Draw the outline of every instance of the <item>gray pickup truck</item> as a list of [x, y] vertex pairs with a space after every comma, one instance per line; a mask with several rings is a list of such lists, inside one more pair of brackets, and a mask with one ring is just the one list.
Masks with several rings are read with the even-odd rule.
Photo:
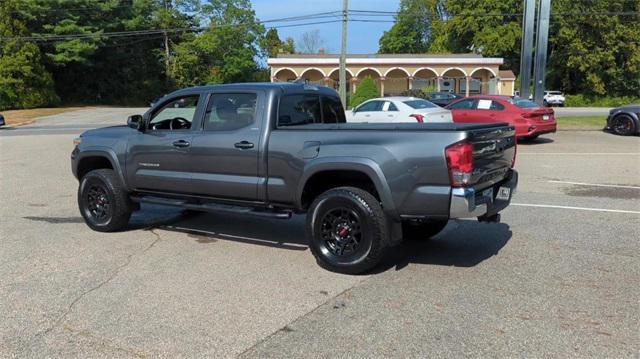
[[429, 238], [443, 229], [450, 218], [475, 218], [489, 222], [499, 221], [499, 212], [509, 204], [517, 184], [517, 172], [513, 170], [516, 151], [514, 128], [504, 124], [348, 124], [339, 98], [333, 89], [298, 84], [265, 83], [261, 84], [236, 84], [188, 88], [166, 95], [145, 114], [130, 116], [127, 125], [91, 130], [77, 138], [71, 157], [73, 174], [79, 179], [78, 202], [81, 214], [92, 229], [107, 232], [125, 229], [132, 212], [140, 209], [140, 203], [164, 204], [192, 210], [217, 211], [285, 219], [296, 213], [306, 213], [310, 249], [322, 267], [344, 273], [358, 273], [369, 270], [379, 262], [387, 250], [405, 238]]

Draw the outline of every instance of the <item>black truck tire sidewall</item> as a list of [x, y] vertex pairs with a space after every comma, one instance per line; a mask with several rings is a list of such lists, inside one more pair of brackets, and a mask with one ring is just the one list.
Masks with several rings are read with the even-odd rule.
[[[109, 169], [92, 170], [81, 179], [78, 191], [78, 201], [79, 209], [87, 225], [94, 230], [102, 232], [111, 232], [124, 229], [128, 224], [131, 214], [133, 210], [133, 206], [119, 179], [113, 170]], [[88, 211], [87, 200], [87, 192], [92, 184], [102, 186], [106, 191], [106, 196], [110, 204], [110, 210], [108, 216], [108, 220], [104, 222], [98, 222], [92, 217]]]
[[[316, 198], [310, 207], [307, 216], [307, 229], [310, 249], [320, 265], [324, 268], [336, 272], [350, 274], [356, 274], [364, 272], [374, 267], [383, 257], [386, 249], [389, 245], [389, 237], [386, 223], [386, 217], [377, 199], [369, 193], [358, 188], [350, 187], [339, 187], [327, 191]], [[358, 215], [362, 233], [362, 238], [354, 254], [343, 258], [328, 253], [326, 245], [321, 235], [322, 220], [327, 213], [336, 208], [344, 208], [352, 210]]]

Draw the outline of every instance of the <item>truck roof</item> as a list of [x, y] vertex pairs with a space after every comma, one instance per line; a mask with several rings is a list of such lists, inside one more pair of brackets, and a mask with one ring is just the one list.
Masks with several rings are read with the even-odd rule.
[[290, 93], [311, 92], [315, 92], [328, 95], [337, 96], [337, 92], [333, 89], [325, 86], [293, 82], [250, 82], [246, 83], [237, 83], [200, 86], [193, 87], [177, 90], [171, 94], [182, 94], [208, 92], [217, 90], [221, 91], [230, 90], [255, 90], [280, 91], [284, 94]]

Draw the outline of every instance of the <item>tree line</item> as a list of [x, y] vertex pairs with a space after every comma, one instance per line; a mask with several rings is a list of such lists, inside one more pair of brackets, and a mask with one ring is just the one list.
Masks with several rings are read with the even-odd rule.
[[[61, 104], [104, 104], [139, 105], [176, 88], [203, 84], [270, 80], [264, 58], [282, 53], [317, 51], [323, 44], [317, 31], [308, 32], [297, 46], [292, 38], [281, 40], [275, 27], [268, 30], [257, 18], [249, 0], [0, 0], [0, 109], [40, 107]], [[547, 87], [585, 95], [640, 96], [640, 0], [552, 0]], [[518, 72], [520, 51], [522, 0], [401, 0], [398, 12], [393, 12], [394, 24], [379, 40], [379, 53], [477, 53], [505, 58], [505, 66]]]
[[[553, 0], [550, 21], [546, 87], [550, 89], [561, 89], [569, 93], [590, 96], [617, 96], [640, 97], [640, 4], [639, 0]], [[381, 53], [455, 53], [474, 52], [487, 56], [504, 57], [506, 68], [519, 72], [522, 29], [523, 0], [401, 0], [394, 24], [390, 30], [385, 32], [379, 41]]]
[[139, 105], [176, 88], [213, 83], [256, 81], [268, 81], [268, 71], [256, 60], [283, 51], [294, 52], [293, 38], [281, 42], [276, 29], [267, 30], [256, 18], [248, 0], [3, 0], [0, 3], [0, 109], [48, 106], [61, 103]]

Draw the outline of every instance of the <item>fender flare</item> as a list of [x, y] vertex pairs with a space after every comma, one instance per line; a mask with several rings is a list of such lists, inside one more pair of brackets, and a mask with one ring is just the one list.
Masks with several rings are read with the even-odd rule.
[[122, 167], [114, 150], [108, 147], [97, 146], [93, 146], [88, 148], [81, 150], [78, 154], [75, 160], [74, 173], [77, 178], [77, 172], [78, 166], [84, 158], [91, 157], [101, 157], [106, 158], [110, 162], [113, 169], [125, 187], [128, 188], [127, 184]]
[[379, 195], [383, 205], [384, 212], [393, 217], [399, 218], [395, 207], [390, 188], [382, 170], [378, 164], [369, 158], [344, 156], [346, 157], [326, 157], [317, 159], [306, 164], [299, 182], [296, 197], [296, 204], [298, 208], [302, 208], [302, 197], [303, 191], [309, 179], [314, 175], [323, 171], [348, 170], [361, 172], [368, 176], [372, 181]]

